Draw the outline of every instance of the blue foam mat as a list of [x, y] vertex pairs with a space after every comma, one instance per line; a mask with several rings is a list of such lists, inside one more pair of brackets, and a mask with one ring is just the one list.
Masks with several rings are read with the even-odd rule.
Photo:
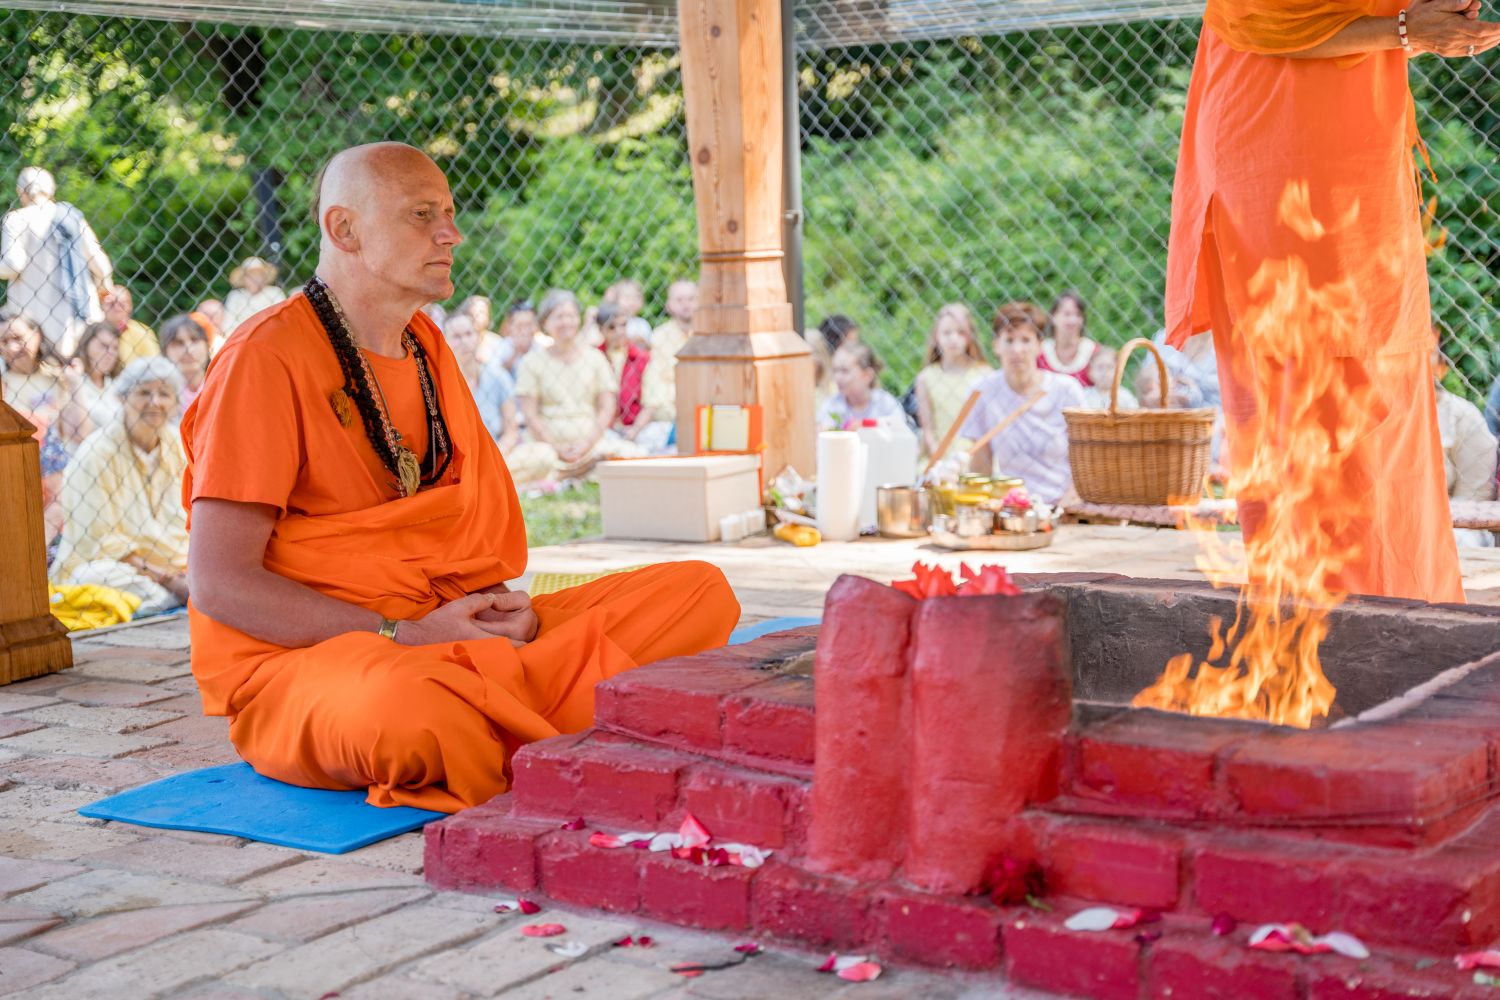
[[728, 645], [745, 643], [768, 634], [821, 623], [818, 617], [782, 617], [767, 620], [735, 629], [731, 635]]
[[418, 828], [445, 814], [411, 807], [380, 808], [365, 803], [365, 791], [335, 791], [294, 786], [258, 775], [248, 764], [239, 763], [180, 773], [79, 808], [83, 816], [154, 827], [229, 835], [297, 849], [333, 854], [345, 853]]
[[[153, 827], [228, 835], [308, 851], [339, 855], [421, 827], [444, 813], [405, 807], [383, 808], [367, 805], [364, 791], [339, 791], [303, 788], [258, 775], [248, 764], [238, 763], [181, 773], [115, 795], [77, 810], [83, 816]], [[783, 616], [735, 629], [728, 644], [746, 643], [767, 634], [819, 623], [818, 618]]]

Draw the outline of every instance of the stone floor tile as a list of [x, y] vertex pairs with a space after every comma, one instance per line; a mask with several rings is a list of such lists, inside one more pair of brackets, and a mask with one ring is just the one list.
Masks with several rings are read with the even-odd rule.
[[184, 716], [200, 716], [204, 715], [201, 695], [195, 687], [188, 692], [176, 694], [171, 698], [163, 701], [151, 703], [154, 710], [175, 712]]
[[93, 679], [115, 680], [143, 684], [152, 684], [163, 680], [190, 675], [189, 656], [185, 650], [154, 649], [96, 645], [84, 650], [81, 644], [74, 643], [74, 671], [76, 675]]
[[[500, 930], [468, 946], [426, 959], [408, 973], [415, 978], [441, 983], [484, 997], [489, 997], [529, 981], [569, 962], [548, 950], [547, 944], [577, 941], [592, 950], [605, 948], [623, 936], [635, 933], [637, 925], [626, 919], [603, 920], [571, 913], [548, 914], [523, 919], [511, 917]], [[520, 927], [533, 922], [560, 922], [568, 929], [564, 934], [552, 939], [534, 939], [521, 936]]]
[[90, 706], [65, 702], [30, 710], [5, 718], [34, 720], [40, 724], [69, 727], [114, 734], [129, 734], [180, 718], [180, 713], [168, 712], [155, 709]]
[[93, 962], [145, 946], [172, 935], [229, 920], [262, 904], [251, 901], [160, 906], [103, 915], [92, 919], [75, 922], [46, 934], [29, 943], [28, 947], [81, 963]]
[[151, 872], [205, 882], [232, 884], [302, 860], [304, 855], [256, 843], [190, 844], [174, 839], [149, 837], [135, 843], [82, 856], [79, 862], [92, 868], [104, 868]]
[[75, 967], [73, 962], [38, 953], [23, 948], [3, 947], [0, 951], [0, 995], [9, 995], [52, 980], [69, 972]]
[[229, 746], [229, 719], [222, 716], [180, 715], [175, 719], [156, 726], [148, 731], [148, 735], [179, 742]]
[[416, 905], [357, 924], [248, 967], [228, 977], [230, 984], [281, 991], [292, 995], [316, 997], [374, 977], [414, 959], [455, 946], [486, 931], [498, 922], [499, 917], [457, 914], [449, 910]]
[[492, 891], [471, 893], [467, 892], [449, 891], [436, 893], [428, 904], [469, 913], [493, 913], [496, 900], [501, 897], [515, 897], [515, 893], [502, 889], [497, 889]]
[[273, 901], [229, 925], [230, 929], [279, 941], [302, 943], [342, 929], [425, 899], [429, 894], [427, 890], [413, 887], [336, 892], [328, 895], [306, 896]]
[[129, 755], [128, 760], [136, 760], [170, 772], [207, 768], [243, 762], [239, 753], [226, 739], [222, 744], [177, 743], [145, 750]]
[[140, 839], [139, 835], [117, 825], [90, 825], [83, 823], [44, 821], [30, 821], [22, 819], [0, 819], [0, 856], [15, 859], [33, 859], [53, 861], [73, 861], [82, 855], [135, 842]]
[[423, 852], [424, 836], [421, 830], [391, 838], [341, 856], [348, 861], [413, 874], [421, 874], [423, 865]]
[[[256, 937], [210, 928], [177, 935], [140, 949], [127, 952], [84, 967], [67, 977], [26, 993], [19, 1000], [109, 1000], [162, 995], [183, 987], [220, 978], [232, 971], [273, 955], [279, 946]], [[297, 991], [296, 997], [319, 997], [319, 991]]]
[[[219, 846], [227, 846], [242, 845], [250, 842], [241, 838], [218, 834], [197, 831], [154, 828], [150, 831], [152, 837], [170, 838], [176, 840]], [[291, 849], [275, 847], [276, 850], [288, 851]], [[275, 845], [260, 845], [270, 848]], [[293, 851], [290, 853], [301, 853]]]
[[398, 975], [385, 975], [339, 993], [342, 1000], [466, 1000], [473, 995], [449, 986], [411, 979]]
[[210, 984], [189, 988], [185, 991], [172, 994], [171, 1000], [265, 1000], [265, 994], [259, 991], [217, 984]]
[[832, 996], [843, 991], [849, 984], [833, 975], [816, 972], [817, 962], [814, 958], [788, 957], [767, 953], [753, 958], [739, 966], [728, 969], [711, 971], [689, 981], [686, 991], [687, 996], [709, 1000], [742, 1000], [749, 996], [773, 997], [779, 1000], [807, 1000]]
[[63, 922], [61, 917], [40, 917], [10, 920], [0, 919], [0, 945], [8, 945], [24, 942], [30, 947], [34, 944], [29, 939], [54, 928]]
[[142, 647], [156, 649], [189, 649], [189, 626], [186, 616], [178, 616], [166, 621], [133, 623], [129, 626], [97, 634], [97, 641], [104, 644], [128, 647]]
[[102, 680], [86, 680], [59, 689], [58, 696], [64, 700], [93, 705], [124, 707], [138, 707], [165, 700], [174, 696], [179, 692], [162, 687]]
[[169, 774], [170, 770], [140, 760], [63, 756], [25, 758], [0, 762], [0, 775], [19, 783], [65, 789], [79, 789], [101, 793], [99, 797], [156, 780]]
[[30, 860], [7, 856], [0, 856], [0, 896], [28, 890], [55, 881], [83, 873], [86, 869], [81, 866], [49, 861]]
[[42, 908], [77, 919], [115, 912], [176, 905], [254, 901], [258, 897], [237, 888], [193, 882], [165, 876], [106, 870], [97, 870], [66, 878], [11, 897], [12, 902]]
[[643, 1000], [682, 985], [685, 980], [662, 967], [639, 966], [613, 962], [603, 957], [592, 957], [572, 964], [501, 994], [503, 1000], [562, 1000], [574, 998], [581, 1000]]
[[[0, 714], [25, 711], [57, 703], [59, 699], [55, 696], [42, 694], [26, 694], [18, 693], [12, 690], [0, 691]], [[20, 682], [23, 684], [31, 682]]]
[[11, 714], [13, 715], [0, 715], [0, 738], [12, 736], [30, 732], [43, 727], [46, 723], [29, 718]]
[[0, 740], [0, 749], [38, 755], [62, 755], [108, 759], [120, 758], [135, 752], [166, 744], [171, 740], [150, 732], [125, 735], [59, 726], [54, 726]]
[[177, 695], [188, 694], [198, 694], [199, 690], [196, 680], [191, 676], [168, 679], [159, 683], [157, 687], [172, 692]]
[[5, 693], [28, 696], [56, 696], [55, 692], [63, 688], [76, 684], [85, 679], [77, 675], [69, 668], [64, 671], [32, 678], [8, 686]]
[[100, 796], [95, 792], [50, 788], [45, 786], [25, 785], [15, 785], [0, 792], [0, 818], [33, 819], [52, 819], [62, 821], [71, 821], [82, 818], [77, 816], [77, 809], [98, 800]]
[[317, 894], [352, 889], [425, 887], [425, 882], [419, 877], [405, 873], [329, 858], [315, 858], [250, 879], [240, 884], [241, 888], [271, 897], [286, 897]]

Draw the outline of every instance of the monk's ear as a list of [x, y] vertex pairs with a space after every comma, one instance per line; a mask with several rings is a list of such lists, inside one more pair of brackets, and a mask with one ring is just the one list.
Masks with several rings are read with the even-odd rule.
[[357, 252], [360, 247], [355, 225], [355, 213], [346, 207], [334, 204], [326, 210], [323, 217], [323, 231], [331, 243], [339, 250], [350, 253]]

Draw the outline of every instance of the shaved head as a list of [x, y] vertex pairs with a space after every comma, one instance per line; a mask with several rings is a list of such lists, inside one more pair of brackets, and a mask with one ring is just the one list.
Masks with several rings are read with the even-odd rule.
[[379, 142], [352, 147], [335, 154], [318, 174], [312, 208], [321, 232], [319, 273], [325, 277], [338, 276], [346, 287], [357, 283], [361, 296], [393, 296], [404, 303], [409, 297], [417, 307], [452, 295], [453, 248], [463, 239], [453, 222], [455, 212], [450, 188], [441, 169], [426, 153], [402, 142]]
[[365, 207], [375, 194], [413, 172], [441, 172], [436, 163], [422, 151], [407, 144], [396, 142], [378, 142], [351, 147], [336, 153], [320, 170], [315, 181], [312, 209], [315, 220], [322, 226], [324, 209], [337, 205], [357, 210]]

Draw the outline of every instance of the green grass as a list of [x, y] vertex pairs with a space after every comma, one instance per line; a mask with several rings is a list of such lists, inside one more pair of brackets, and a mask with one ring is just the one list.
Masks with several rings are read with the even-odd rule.
[[586, 538], [599, 536], [602, 532], [599, 499], [600, 491], [597, 483], [584, 483], [561, 489], [552, 494], [540, 496], [521, 496], [521, 508], [527, 530], [528, 545], [533, 548]]

